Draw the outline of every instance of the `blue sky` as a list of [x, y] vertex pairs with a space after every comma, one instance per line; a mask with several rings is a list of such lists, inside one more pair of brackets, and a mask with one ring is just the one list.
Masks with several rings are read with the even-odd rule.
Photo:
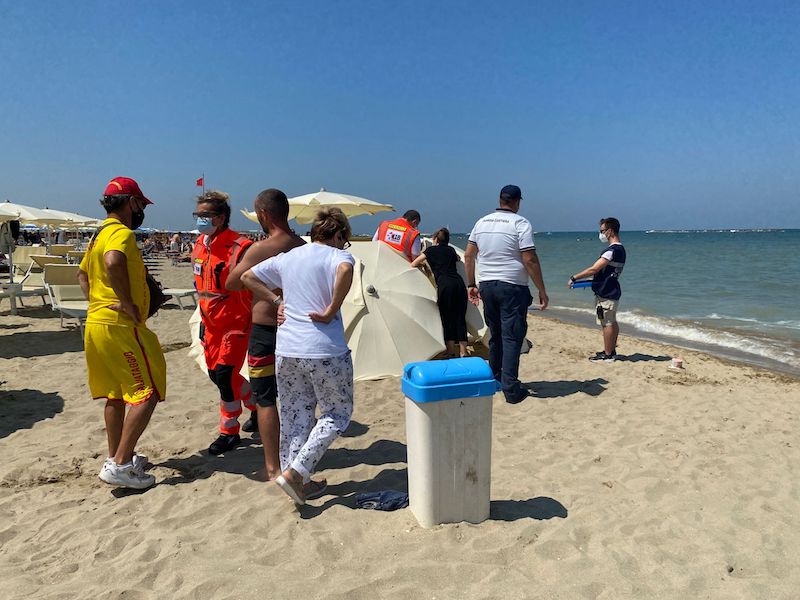
[[[190, 229], [195, 179], [205, 172], [207, 185], [230, 192], [235, 209], [249, 206], [259, 190], [276, 186], [292, 197], [325, 188], [421, 211], [424, 231], [448, 224], [453, 231], [469, 231], [476, 218], [492, 209], [501, 185], [516, 182], [524, 191], [522, 211], [538, 230], [592, 230], [600, 216], [618, 216], [626, 229], [717, 227], [800, 227], [800, 3], [794, 2], [332, 2], [25, 2], [0, 0], [0, 199], [100, 215], [98, 199], [107, 180], [116, 175], [134, 176], [156, 204], [148, 210], [146, 226]], [[371, 231], [379, 219], [360, 217], [353, 220], [354, 231]], [[250, 223], [237, 216], [233, 225]]]

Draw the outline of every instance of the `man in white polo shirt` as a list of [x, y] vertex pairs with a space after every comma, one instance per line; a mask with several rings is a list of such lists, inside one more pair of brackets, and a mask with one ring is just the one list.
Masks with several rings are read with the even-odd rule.
[[[538, 290], [540, 311], [546, 309], [549, 302], [545, 289], [540, 264], [535, 249], [532, 226], [528, 220], [518, 214], [522, 197], [520, 187], [508, 184], [500, 191], [499, 208], [477, 221], [470, 235], [465, 255], [465, 267], [470, 301], [476, 304], [483, 300], [485, 320], [490, 330], [489, 362], [495, 377], [500, 381], [507, 403], [517, 404], [531, 394], [518, 380], [520, 350], [527, 331], [527, 310], [533, 299], [528, 284], [529, 277]], [[480, 290], [475, 283], [475, 259], [480, 265]]]

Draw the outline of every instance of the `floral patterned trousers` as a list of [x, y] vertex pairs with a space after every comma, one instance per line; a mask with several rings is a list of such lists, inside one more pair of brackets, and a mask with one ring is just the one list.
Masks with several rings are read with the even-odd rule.
[[[304, 358], [276, 357], [276, 374], [278, 390], [281, 431], [280, 442], [280, 459], [282, 471], [292, 468], [303, 476], [304, 484], [308, 482], [316, 466], [331, 443], [340, 436], [349, 424], [353, 409], [353, 368], [350, 352], [340, 356], [328, 358]], [[319, 418], [315, 420], [315, 410], [319, 407]]]

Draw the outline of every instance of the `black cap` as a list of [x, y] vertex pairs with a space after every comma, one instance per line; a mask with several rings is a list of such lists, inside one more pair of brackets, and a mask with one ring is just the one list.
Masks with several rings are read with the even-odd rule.
[[522, 197], [521, 190], [518, 186], [514, 185], [506, 185], [501, 189], [500, 194], [501, 198], [513, 201], [519, 200]]

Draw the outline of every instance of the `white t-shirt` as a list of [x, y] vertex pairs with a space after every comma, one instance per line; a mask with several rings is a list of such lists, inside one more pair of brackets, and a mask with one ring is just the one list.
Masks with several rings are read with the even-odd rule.
[[488, 281], [497, 280], [518, 285], [528, 285], [528, 275], [521, 258], [522, 251], [535, 249], [533, 230], [529, 220], [507, 209], [500, 208], [478, 220], [469, 236], [469, 242], [476, 244], [479, 250], [477, 259], [480, 281]]
[[277, 328], [276, 356], [299, 358], [324, 358], [340, 356], [349, 351], [345, 338], [341, 312], [328, 324], [312, 321], [308, 315], [313, 312], [322, 313], [331, 302], [337, 268], [344, 262], [354, 265], [355, 261], [350, 253], [329, 246], [316, 243], [309, 243], [268, 259], [251, 268], [253, 274], [272, 289], [282, 287], [285, 306], [286, 322]]

